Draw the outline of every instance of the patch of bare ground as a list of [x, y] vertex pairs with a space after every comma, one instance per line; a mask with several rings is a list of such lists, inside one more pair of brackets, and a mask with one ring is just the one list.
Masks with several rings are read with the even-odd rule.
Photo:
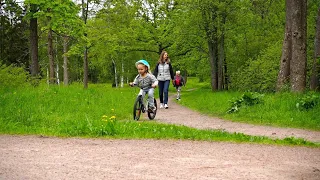
[[167, 179], [270, 179], [292, 180], [299, 179], [317, 180], [320, 179], [320, 150], [315, 148], [274, 146], [251, 144], [242, 144], [218, 142], [210, 142], [162, 140], [116, 140], [94, 139], [66, 138], [46, 138], [34, 136], [16, 136], [0, 135], [0, 179], [35, 179], [39, 180], [74, 179]]

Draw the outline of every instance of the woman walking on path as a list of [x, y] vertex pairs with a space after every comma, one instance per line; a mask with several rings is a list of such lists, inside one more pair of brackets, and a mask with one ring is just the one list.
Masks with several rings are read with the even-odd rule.
[[171, 82], [169, 81], [174, 79], [174, 75], [172, 66], [169, 59], [168, 54], [166, 51], [162, 51], [158, 62], [156, 66], [153, 75], [158, 79], [159, 83], [158, 82], [159, 92], [160, 104], [160, 108], [163, 108], [168, 109], [168, 91], [170, 83]]

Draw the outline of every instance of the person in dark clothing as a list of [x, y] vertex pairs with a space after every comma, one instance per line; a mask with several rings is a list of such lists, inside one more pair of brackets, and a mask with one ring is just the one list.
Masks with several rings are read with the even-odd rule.
[[176, 89], [177, 92], [176, 99], [179, 100], [181, 99], [181, 90], [182, 86], [185, 86], [185, 82], [183, 77], [180, 75], [180, 71], [176, 71], [176, 74], [173, 81], [173, 84]]

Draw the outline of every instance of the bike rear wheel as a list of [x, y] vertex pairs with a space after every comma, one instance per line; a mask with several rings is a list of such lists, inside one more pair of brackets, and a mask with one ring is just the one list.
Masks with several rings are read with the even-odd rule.
[[133, 113], [133, 117], [135, 121], [136, 119], [136, 121], [140, 119], [140, 117], [142, 110], [143, 105], [142, 104], [142, 97], [140, 94], [136, 99], [134, 104]]
[[148, 117], [151, 121], [152, 120], [155, 118], [157, 111], [158, 107], [157, 106], [157, 102], [155, 98], [154, 100], [154, 104], [156, 108], [154, 111], [152, 111], [148, 110]]

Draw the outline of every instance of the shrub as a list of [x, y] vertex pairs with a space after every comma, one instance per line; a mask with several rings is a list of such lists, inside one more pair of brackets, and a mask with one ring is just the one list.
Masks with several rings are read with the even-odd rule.
[[27, 85], [28, 73], [21, 67], [16, 67], [12, 65], [9, 66], [3, 65], [0, 64], [0, 87], [3, 88], [8, 88], [23, 87]]
[[319, 96], [318, 96], [314, 94], [306, 94], [306, 95], [298, 100], [300, 101], [296, 103], [296, 107], [300, 110], [309, 110], [313, 108], [317, 105], [318, 105], [320, 100]]
[[231, 113], [238, 112], [240, 108], [240, 107], [245, 106], [252, 106], [259, 103], [263, 102], [262, 99], [263, 95], [258, 93], [246, 92], [239, 98], [233, 101], [231, 101], [231, 107], [227, 112], [227, 113]]
[[277, 80], [277, 76], [279, 68], [279, 60], [281, 56], [281, 48], [278, 47], [282, 44], [276, 43], [268, 47], [255, 59], [250, 59], [241, 67], [240, 67], [236, 73], [231, 74], [231, 89], [242, 91], [267, 92], [274, 92], [276, 87], [275, 87]]

